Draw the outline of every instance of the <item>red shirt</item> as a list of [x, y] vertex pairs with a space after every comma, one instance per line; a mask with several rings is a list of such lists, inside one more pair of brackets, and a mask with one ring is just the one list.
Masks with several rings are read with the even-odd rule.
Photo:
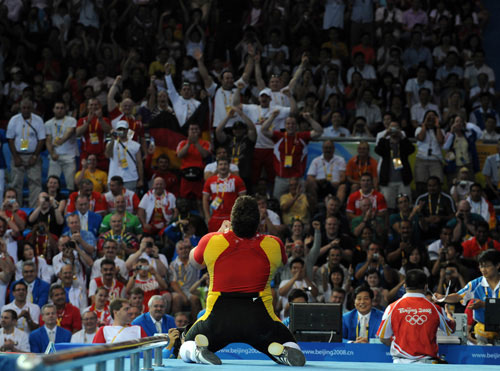
[[114, 127], [118, 121], [122, 120], [127, 121], [128, 125], [129, 125], [129, 129], [134, 131], [134, 136], [132, 139], [140, 143], [140, 138], [144, 137], [144, 128], [141, 120], [137, 120], [134, 116], [127, 117], [123, 114], [118, 106], [109, 113], [110, 120], [113, 126]]
[[463, 251], [463, 258], [473, 258], [480, 254], [483, 251], [493, 248], [500, 251], [500, 243], [492, 238], [488, 238], [487, 242], [482, 245], [480, 245], [475, 236], [462, 243]]
[[362, 215], [362, 212], [360, 208], [360, 203], [362, 199], [367, 198], [371, 199], [373, 209], [379, 212], [387, 211], [387, 206], [386, 201], [384, 197], [379, 191], [373, 190], [368, 194], [364, 195], [360, 189], [350, 195], [348, 199], [347, 204], [346, 211], [353, 213], [357, 216]]
[[437, 358], [438, 347], [436, 336], [437, 329], [440, 328], [449, 335], [454, 331], [455, 323], [448, 320], [443, 309], [427, 300], [423, 294], [413, 293], [407, 293], [402, 298], [391, 304], [386, 308], [379, 328], [377, 334], [378, 337], [386, 339], [393, 338], [391, 345], [391, 355], [394, 357], [417, 360], [424, 358]]
[[258, 234], [249, 239], [239, 238], [232, 231], [225, 233], [214, 232], [206, 234], [199, 242], [194, 251], [194, 258], [199, 264], [206, 263], [211, 280], [209, 291], [209, 295], [213, 292], [229, 292], [258, 293], [264, 291], [268, 299], [272, 302], [270, 287], [270, 281], [279, 267], [287, 262], [287, 258], [284, 246], [281, 240], [275, 236]]
[[[73, 333], [82, 329], [82, 326], [80, 310], [76, 307], [69, 303], [66, 303], [64, 308], [61, 310], [57, 310], [57, 325], [63, 328], [72, 332]], [[44, 326], [44, 322], [40, 315], [40, 326]]]
[[[82, 151], [88, 154], [104, 155], [105, 147], [105, 134], [101, 127], [101, 125], [98, 121], [97, 117], [94, 117], [90, 122], [87, 130], [84, 134], [82, 140]], [[77, 128], [83, 126], [88, 117], [84, 117], [79, 119], [77, 123]], [[101, 118], [109, 124], [109, 119], [104, 117]]]
[[[301, 177], [303, 176], [306, 168], [307, 160], [307, 144], [310, 140], [311, 136], [309, 131], [303, 132], [299, 132], [292, 136], [290, 136], [285, 132], [274, 131], [272, 139], [275, 143], [273, 150], [273, 165], [276, 175], [284, 178]], [[292, 162], [291, 164], [286, 163], [287, 156], [291, 156]]]
[[[191, 167], [195, 167], [204, 168], [204, 163], [203, 158], [201, 154], [194, 144], [190, 144], [189, 146], [187, 155], [181, 159], [181, 169], [185, 169]], [[207, 140], [199, 139], [199, 142], [202, 147], [208, 151], [210, 151], [210, 144]], [[177, 147], [177, 152], [189, 143], [187, 140], [182, 140]]]
[[217, 175], [214, 175], [208, 178], [204, 185], [203, 194], [209, 195], [211, 203], [213, 201], [218, 197], [223, 201], [218, 208], [212, 210], [212, 217], [226, 217], [230, 216], [232, 208], [238, 196], [243, 194], [247, 191], [245, 185], [242, 179], [238, 176], [229, 173], [228, 178], [222, 179]]
[[[107, 204], [104, 195], [96, 191], [92, 191], [90, 202], [90, 211], [97, 213], [102, 212], [106, 212], [107, 208]], [[76, 199], [79, 194], [79, 190], [70, 194], [67, 209], [67, 214], [72, 213], [76, 211]]]

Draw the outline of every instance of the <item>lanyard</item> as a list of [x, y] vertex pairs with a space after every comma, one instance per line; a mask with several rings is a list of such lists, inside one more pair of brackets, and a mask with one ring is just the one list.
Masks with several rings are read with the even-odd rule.
[[118, 162], [121, 163], [122, 161], [126, 161], [126, 158], [128, 150], [128, 142], [127, 140], [127, 145], [123, 147], [122, 145], [123, 151], [123, 158], [121, 158], [120, 153], [120, 146], [118, 146], [117, 151], [118, 158]]
[[58, 314], [57, 322], [57, 326], [61, 326], [62, 319], [64, 318], [65, 310], [65, 308], [60, 316]]
[[230, 90], [229, 100], [230, 104], [228, 104], [228, 102], [226, 94], [224, 89], [221, 89], [222, 94], [224, 98], [224, 106], [226, 107], [232, 104], [233, 96], [233, 92], [234, 91]]
[[333, 167], [334, 165], [333, 160], [330, 164], [329, 162], [329, 170], [327, 171], [326, 163], [324, 159], [323, 158], [322, 162], [325, 175], [325, 178], [328, 178], [328, 174], [330, 174], [332, 178], [333, 176]]
[[[123, 225], [122, 230], [119, 237], [120, 237], [119, 241], [122, 241], [123, 239], [124, 227]], [[115, 240], [113, 230], [111, 229], [110, 231], [111, 237], [114, 241], [114, 238]]]
[[[288, 147], [287, 142], [287, 138], [288, 136], [286, 131], [285, 133], [285, 142], [284, 140], [285, 147], [284, 149], [285, 153], [285, 157], [288, 153], [287, 152]], [[290, 155], [293, 156], [295, 150], [296, 134], [294, 134], [293, 142], [293, 146]]]
[[428, 201], [429, 211], [429, 215], [438, 215], [439, 213], [440, 202], [441, 198], [441, 193], [439, 196], [437, 200], [437, 204], [435, 214], [433, 214], [432, 207], [431, 195], [429, 193], [428, 196]]
[[[187, 275], [187, 270], [184, 266], [182, 262], [179, 264], [178, 271], [179, 271], [178, 276], [178, 281], [180, 286], [183, 286], [186, 281]], [[182, 275], [182, 281], [180, 278]], [[184, 273], [181, 272], [184, 270]]]
[[126, 327], [122, 327], [118, 332], [113, 338], [110, 343], [113, 343], [118, 336]]
[[366, 173], [368, 168], [369, 162], [369, 157], [367, 160], [364, 164], [364, 168], [361, 170], [360, 168], [359, 155], [356, 160], [356, 161], [358, 168], [358, 174], [360, 178], [364, 173]]
[[[488, 287], [484, 287], [485, 293], [485, 298], [488, 298]], [[500, 298], [500, 291], [499, 289], [498, 298]], [[493, 296], [494, 298], [494, 291], [492, 288]]]
[[64, 134], [64, 130], [63, 128], [65, 120], [65, 117], [64, 117], [61, 124], [59, 126], [56, 121], [55, 123], [56, 129], [56, 138], [61, 138]]
[[[239, 158], [241, 150], [241, 144], [240, 142], [237, 146], [236, 139], [236, 137], [233, 137], [233, 145], [232, 154], [232, 158]], [[236, 151], [237, 148], [237, 153]]]
[[[216, 188], [216, 197], [218, 197], [219, 191], [219, 185], [223, 185], [222, 186], [222, 193], [220, 196], [221, 200], [223, 198], [226, 190], [227, 180], [229, 179], [222, 179], [218, 177], [217, 179]], [[221, 184], [218, 182], [220, 180], [224, 182]]]
[[[25, 140], [30, 137], [29, 136], [29, 135], [31, 123], [26, 119], [25, 118], [25, 122], [29, 125], [27, 126], [23, 124], [22, 135], [22, 139]], [[25, 129], [27, 129], [26, 132], [25, 134]]]

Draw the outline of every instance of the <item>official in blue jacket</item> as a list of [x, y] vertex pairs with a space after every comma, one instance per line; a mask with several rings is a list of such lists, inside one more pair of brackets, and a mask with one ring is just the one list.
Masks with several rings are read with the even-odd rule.
[[369, 338], [376, 338], [376, 334], [382, 319], [383, 312], [372, 307], [372, 302], [374, 295], [373, 291], [366, 285], [364, 284], [357, 287], [354, 292], [355, 302], [355, 309], [343, 315], [343, 322], [342, 326], [343, 334], [343, 338], [354, 343], [369, 343]]
[[169, 328], [176, 328], [175, 320], [172, 316], [165, 314], [166, 310], [166, 305], [163, 297], [159, 295], [153, 295], [148, 302], [149, 311], [137, 317], [132, 323], [132, 325], [140, 325], [149, 336], [154, 336], [155, 333], [168, 333]]
[[27, 300], [33, 302], [31, 303], [36, 304], [41, 308], [48, 302], [48, 298], [50, 286], [50, 284], [44, 281], [37, 277], [36, 267], [34, 262], [24, 262], [22, 270], [22, 274], [23, 278], [19, 280], [12, 283], [10, 287], [10, 296], [9, 294], [10, 301], [14, 301], [13, 293], [13, 289], [16, 284], [21, 281], [25, 283], [28, 287]]
[[71, 340], [72, 333], [64, 328], [57, 326], [57, 310], [54, 304], [45, 304], [42, 309], [42, 318], [45, 325], [37, 329], [30, 333], [29, 340], [31, 352], [36, 353], [44, 353], [50, 341], [57, 343], [69, 343]]

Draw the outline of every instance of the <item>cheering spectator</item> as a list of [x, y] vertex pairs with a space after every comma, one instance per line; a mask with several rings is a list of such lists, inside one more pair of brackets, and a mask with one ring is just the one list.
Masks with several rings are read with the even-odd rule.
[[93, 188], [96, 192], [101, 193], [105, 192], [107, 189], [107, 178], [108, 180], [107, 172], [97, 168], [97, 156], [94, 154], [89, 154], [87, 159], [81, 159], [81, 169], [76, 173], [74, 182], [76, 184], [80, 184], [81, 180], [86, 179], [90, 180], [93, 184]]
[[76, 200], [79, 195], [82, 195], [87, 197], [90, 203], [89, 210], [102, 216], [106, 214], [107, 209], [106, 200], [102, 194], [93, 190], [93, 182], [88, 179], [82, 179], [78, 185], [79, 191], [70, 194], [69, 200], [66, 212], [68, 213], [72, 213], [76, 211]]
[[117, 270], [116, 271], [116, 266], [113, 260], [105, 259], [101, 262], [101, 276], [95, 278], [91, 280], [89, 287], [89, 297], [91, 297], [93, 303], [95, 303], [95, 295], [99, 287], [105, 287], [109, 292], [109, 300], [113, 300], [116, 298], [125, 297], [126, 293], [125, 287], [123, 283], [119, 281], [115, 278]]
[[40, 307], [36, 304], [27, 300], [28, 286], [24, 281], [20, 280], [11, 286], [11, 293], [14, 298], [10, 303], [3, 306], [1, 310], [3, 312], [9, 310], [13, 310], [17, 315], [17, 328], [29, 334], [32, 330], [33, 331], [39, 327]]
[[160, 231], [174, 219], [177, 217], [178, 212], [176, 208], [176, 199], [174, 195], [165, 189], [165, 182], [163, 178], [158, 177], [154, 179], [152, 189], [147, 192], [140, 201], [138, 209], [138, 217], [143, 227], [144, 232], [153, 234]]
[[[53, 284], [50, 289], [49, 296], [56, 309], [57, 325], [73, 333], [80, 331], [82, 327], [80, 311], [77, 307], [66, 301], [66, 292], [63, 286], [57, 284]], [[42, 319], [40, 322], [40, 326], [43, 326], [45, 322], [44, 316], [42, 314]]]

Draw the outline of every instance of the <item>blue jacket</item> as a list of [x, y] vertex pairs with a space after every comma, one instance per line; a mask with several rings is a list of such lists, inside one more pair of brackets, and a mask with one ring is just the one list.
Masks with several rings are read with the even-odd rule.
[[[343, 317], [342, 324], [343, 338], [352, 341], [356, 340], [356, 330], [358, 323], [358, 313], [356, 309], [351, 311], [344, 314]], [[369, 338], [376, 338], [376, 334], [380, 325], [383, 316], [383, 312], [377, 309], [372, 308], [369, 322], [369, 328], [368, 330]]]
[[[44, 325], [30, 333], [29, 340], [31, 352], [36, 353], [44, 353], [49, 343], [49, 338]], [[55, 343], [68, 343], [71, 341], [72, 333], [64, 328], [57, 326], [56, 331]]]
[[[33, 303], [38, 305], [40, 308], [48, 302], [48, 296], [49, 292], [50, 284], [44, 281], [39, 278], [35, 278], [34, 285], [32, 293], [33, 299]], [[24, 282], [24, 279], [20, 279], [20, 280], [13, 282], [10, 287], [10, 293], [9, 297], [11, 303], [14, 299], [13, 294], [13, 289], [15, 284], [19, 282]]]
[[[96, 213], [89, 210], [88, 213], [88, 232], [90, 232], [97, 238], [99, 235], [99, 231], [102, 220], [102, 216]], [[64, 232], [70, 231], [69, 230], [69, 229], [66, 225], [63, 231]], [[79, 214], [75, 211], [67, 216], [75, 214]]]
[[[132, 323], [132, 325], [138, 325], [142, 327], [148, 336], [153, 336], [157, 331], [156, 327], [151, 317], [149, 311], [137, 317]], [[169, 328], [176, 328], [175, 321], [174, 317], [165, 314], [162, 318], [163, 319], [162, 324], [162, 333], [168, 333]]]

